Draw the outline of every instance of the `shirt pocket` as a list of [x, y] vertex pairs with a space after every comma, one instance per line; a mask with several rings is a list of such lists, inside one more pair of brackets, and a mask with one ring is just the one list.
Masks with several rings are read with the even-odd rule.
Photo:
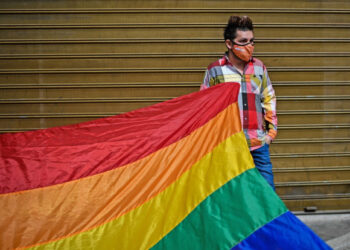
[[248, 92], [253, 93], [257, 95], [260, 95], [261, 89], [262, 77], [258, 75], [252, 74], [246, 76], [247, 88], [248, 86], [247, 90]]

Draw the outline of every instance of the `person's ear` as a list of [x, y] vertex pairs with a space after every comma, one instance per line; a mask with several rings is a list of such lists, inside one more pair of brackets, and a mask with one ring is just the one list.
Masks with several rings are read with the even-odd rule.
[[226, 39], [225, 42], [226, 47], [230, 50], [232, 49], [233, 45], [232, 41], [228, 39]]

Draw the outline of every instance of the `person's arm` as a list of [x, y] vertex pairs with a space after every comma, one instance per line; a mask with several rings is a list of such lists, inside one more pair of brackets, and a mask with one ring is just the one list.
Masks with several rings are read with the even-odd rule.
[[266, 68], [264, 67], [264, 73], [262, 87], [262, 96], [261, 100], [262, 102], [262, 106], [264, 110], [264, 120], [265, 120], [268, 132], [267, 137], [267, 142], [269, 143], [273, 140], [274, 140], [277, 134], [277, 125], [276, 104], [276, 98], [275, 93]]

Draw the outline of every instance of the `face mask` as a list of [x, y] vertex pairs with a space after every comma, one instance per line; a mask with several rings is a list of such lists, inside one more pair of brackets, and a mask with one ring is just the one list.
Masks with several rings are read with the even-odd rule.
[[249, 43], [250, 44], [244, 45], [240, 45], [234, 44], [232, 50], [233, 53], [239, 58], [243, 61], [245, 62], [249, 62], [251, 58], [253, 53], [254, 47], [253, 45]]

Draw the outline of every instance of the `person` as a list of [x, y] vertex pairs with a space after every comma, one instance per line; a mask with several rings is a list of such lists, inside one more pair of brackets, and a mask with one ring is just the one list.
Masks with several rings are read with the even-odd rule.
[[224, 36], [225, 44], [228, 50], [222, 58], [210, 64], [206, 70], [203, 82], [200, 88], [202, 90], [224, 82], [236, 82], [240, 83], [240, 92], [238, 98], [242, 128], [246, 137], [250, 151], [256, 167], [274, 190], [275, 188], [273, 179], [272, 164], [270, 158], [269, 145], [275, 138], [277, 134], [276, 97], [266, 68], [262, 61], [252, 56], [254, 48], [254, 44], [253, 21], [247, 16], [231, 16], [224, 31]]

